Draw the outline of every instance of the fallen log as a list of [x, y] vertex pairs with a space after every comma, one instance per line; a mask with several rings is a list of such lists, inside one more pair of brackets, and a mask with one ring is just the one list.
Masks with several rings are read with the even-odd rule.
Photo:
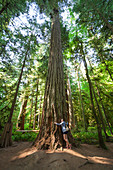
[[39, 130], [16, 130], [16, 132], [25, 132], [23, 133], [28, 132], [39, 132]]

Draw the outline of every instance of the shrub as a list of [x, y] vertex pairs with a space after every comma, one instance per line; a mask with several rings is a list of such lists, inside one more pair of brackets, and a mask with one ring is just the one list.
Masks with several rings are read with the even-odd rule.
[[76, 140], [81, 142], [82, 143], [93, 144], [97, 144], [98, 142], [98, 133], [96, 132], [77, 132], [79, 133], [74, 133], [73, 136]]
[[12, 136], [12, 140], [15, 141], [34, 141], [37, 136], [38, 133], [34, 132], [26, 132], [22, 133], [24, 132], [20, 132], [14, 131], [16, 132], [13, 132]]

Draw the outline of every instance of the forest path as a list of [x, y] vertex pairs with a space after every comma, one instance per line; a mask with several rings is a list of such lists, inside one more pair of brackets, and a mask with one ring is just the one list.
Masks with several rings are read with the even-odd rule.
[[49, 151], [37, 151], [37, 149], [33, 147], [31, 147], [32, 142], [15, 142], [12, 147], [4, 148], [0, 148], [0, 170], [51, 170], [113, 170], [113, 143], [106, 143], [107, 147], [108, 145], [108, 150], [104, 150], [100, 148], [95, 145], [81, 144], [80, 147], [76, 148], [72, 148], [72, 150], [66, 149], [65, 148], [62, 152], [60, 149], [54, 152], [47, 150]]

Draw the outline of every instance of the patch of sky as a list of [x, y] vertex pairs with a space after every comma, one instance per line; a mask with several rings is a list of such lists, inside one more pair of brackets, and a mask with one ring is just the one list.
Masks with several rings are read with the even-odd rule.
[[[32, 31], [32, 34], [36, 34], [35, 32], [37, 31], [37, 27], [36, 24], [40, 24], [40, 25], [44, 23], [46, 21], [44, 20], [49, 21], [49, 18], [44, 15], [45, 14], [40, 14], [36, 4], [34, 3], [32, 3], [30, 7], [29, 6], [29, 10], [28, 13], [24, 13], [24, 14], [21, 13], [19, 17], [16, 17], [10, 21], [9, 28], [10, 29], [11, 29], [14, 33], [15, 29], [19, 29], [19, 30], [22, 34], [26, 36], [26, 35], [30, 35]], [[40, 43], [42, 42], [42, 41], [38, 35], [37, 38]], [[39, 33], [41, 34], [40, 30]]]

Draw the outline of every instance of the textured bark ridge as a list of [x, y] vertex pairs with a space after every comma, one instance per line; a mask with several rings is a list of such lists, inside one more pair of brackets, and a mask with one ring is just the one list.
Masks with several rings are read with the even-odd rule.
[[37, 138], [34, 143], [34, 146], [38, 147], [36, 148], [40, 150], [41, 149], [49, 149], [54, 150], [58, 148], [59, 147], [63, 147], [63, 140], [61, 132], [58, 136], [58, 132], [60, 129], [58, 128], [57, 130], [57, 126], [53, 132], [52, 133], [49, 127], [48, 128], [45, 132], [45, 133], [40, 130], [39, 134]]
[[[54, 10], [54, 13], [52, 17], [51, 32], [51, 38], [50, 53], [48, 67], [48, 73], [46, 81], [45, 90], [44, 100], [42, 118], [42, 123], [41, 125], [39, 134], [36, 139], [34, 143], [34, 144], [37, 148], [38, 149], [54, 149], [65, 146], [65, 142], [64, 142], [62, 133], [61, 128], [61, 126], [58, 126], [54, 125], [54, 122], [60, 122], [61, 118], [63, 118], [67, 123], [68, 119], [66, 107], [66, 102], [65, 89], [64, 80], [63, 61], [61, 43], [61, 34], [59, 18], [58, 10]], [[69, 138], [73, 141], [73, 136], [72, 138], [70, 131], [69, 133]]]
[[[43, 130], [42, 131], [40, 130], [39, 134], [36, 139], [34, 143], [32, 144], [36, 147], [37, 147], [38, 150], [44, 149], [44, 150], [48, 149], [53, 150], [57, 150], [55, 149], [62, 148], [60, 149], [64, 150], [62, 149], [66, 147], [66, 144], [64, 140], [63, 141], [63, 136], [61, 131], [61, 127], [58, 127], [57, 129], [57, 125], [54, 131], [51, 131], [49, 127], [48, 128], [45, 132], [45, 134]], [[70, 131], [68, 132], [68, 136], [69, 142], [73, 145], [71, 146], [77, 147], [79, 145], [75, 140], [72, 135]]]

